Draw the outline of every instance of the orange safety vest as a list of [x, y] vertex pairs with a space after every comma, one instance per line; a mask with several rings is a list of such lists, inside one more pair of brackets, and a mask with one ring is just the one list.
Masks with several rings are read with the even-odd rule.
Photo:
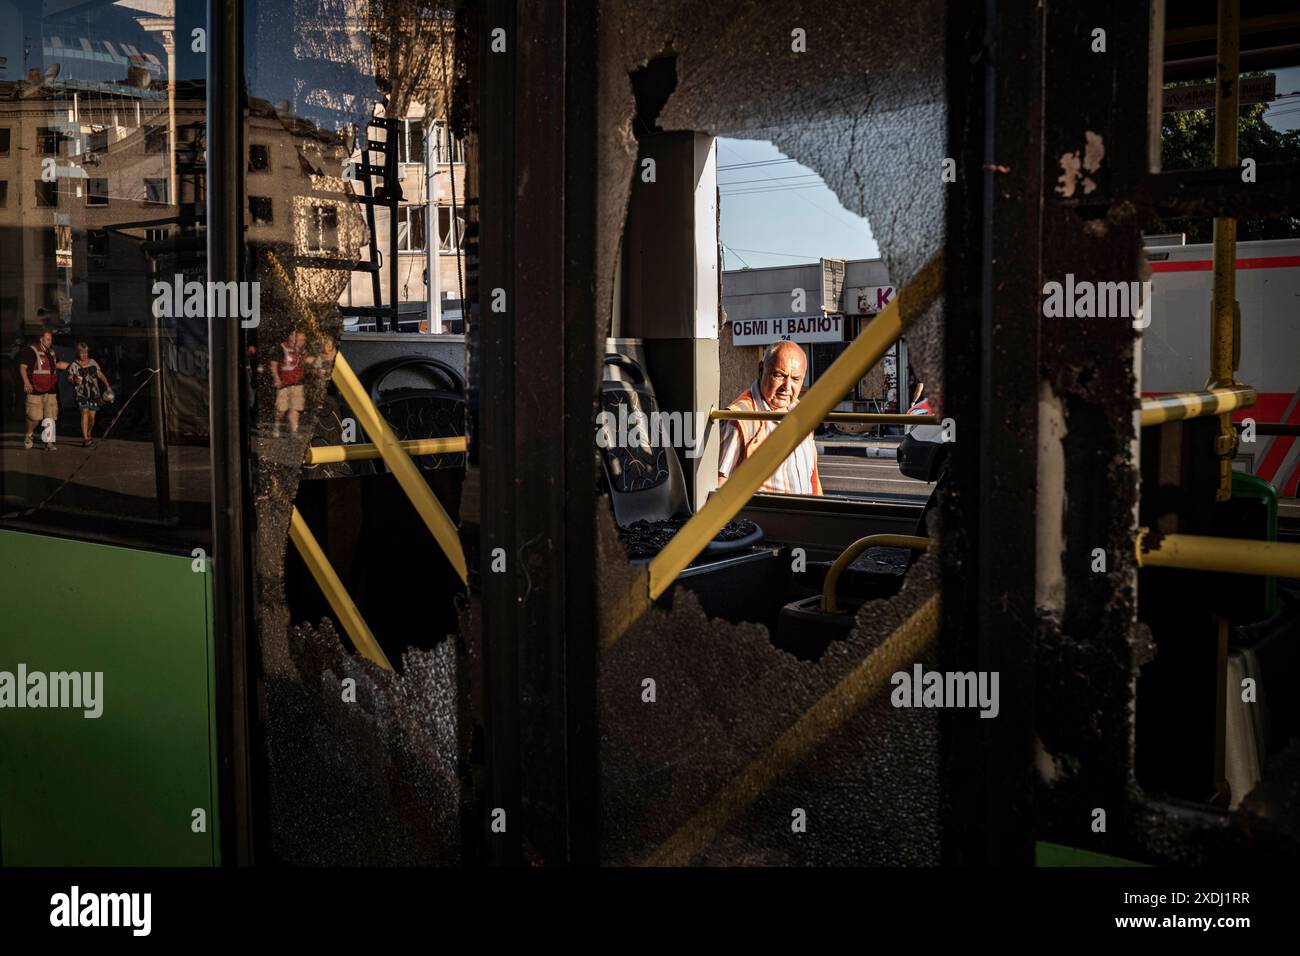
[[[742, 440], [737, 465], [751, 456], [769, 432], [763, 427], [767, 422], [756, 420], [736, 420], [729, 423], [739, 427]], [[752, 384], [727, 406], [728, 410], [759, 411]], [[814, 450], [811, 480], [812, 494], [819, 496], [824, 495], [817, 464], [817, 456]]]

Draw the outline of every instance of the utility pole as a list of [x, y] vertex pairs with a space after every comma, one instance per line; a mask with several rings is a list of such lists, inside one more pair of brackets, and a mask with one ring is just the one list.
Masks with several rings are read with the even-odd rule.
[[438, 198], [437, 171], [437, 149], [436, 140], [442, 129], [440, 122], [436, 120], [426, 125], [425, 146], [426, 181], [426, 224], [425, 233], [426, 255], [426, 285], [428, 329], [431, 334], [439, 334], [443, 331], [441, 311], [441, 291], [438, 248], [440, 244], [437, 209]]

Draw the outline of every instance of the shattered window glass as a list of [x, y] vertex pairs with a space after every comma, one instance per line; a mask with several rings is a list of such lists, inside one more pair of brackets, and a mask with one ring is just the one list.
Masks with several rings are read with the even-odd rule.
[[[257, 149], [249, 155], [245, 275], [257, 284], [258, 322], [246, 328], [250, 458], [255, 502], [256, 618], [266, 681], [273, 853], [284, 862], [454, 863], [460, 856], [463, 789], [458, 760], [468, 728], [459, 719], [464, 667], [452, 595], [464, 588], [387, 464], [376, 456], [311, 465], [306, 458], [375, 442], [368, 415], [379, 414], [400, 441], [464, 435], [464, 345], [439, 343], [438, 336], [374, 333], [429, 331], [432, 288], [457, 288], [458, 257], [429, 261], [424, 216], [433, 194], [464, 196], [464, 173], [425, 167], [426, 128], [447, 117], [454, 26], [449, 5], [401, 0], [250, 0], [246, 5], [247, 136]], [[464, 455], [424, 455], [413, 459], [437, 504], [456, 520]], [[337, 613], [338, 592], [321, 586], [321, 562], [327, 563], [365, 628]], [[408, 600], [419, 592], [427, 611], [412, 619]], [[347, 807], [368, 806], [366, 820], [346, 819]], [[339, 682], [356, 681], [355, 709]], [[321, 811], [306, 817], [297, 810], [306, 801]], [[289, 522], [304, 530], [289, 540]], [[340, 716], [351, 726], [336, 733]]]

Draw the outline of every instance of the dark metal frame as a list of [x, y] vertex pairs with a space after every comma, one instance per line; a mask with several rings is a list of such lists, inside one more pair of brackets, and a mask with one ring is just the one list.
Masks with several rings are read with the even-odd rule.
[[597, 193], [589, 170], [596, 168], [597, 140], [596, 101], [596, 56], [590, 55], [597, 32], [596, 4], [580, 1], [567, 4], [564, 40], [566, 66], [564, 156], [564, 299], [562, 321], [565, 363], [564, 504], [566, 587], [565, 591], [564, 670], [566, 685], [566, 819], [570, 862], [595, 865], [599, 861], [598, 666], [598, 635], [591, 600], [598, 583], [596, 508], [598, 477], [592, 445], [604, 342], [599, 339], [596, 301]]
[[[957, 413], [960, 445], [952, 457], [950, 493], [944, 498], [942, 548], [944, 616], [941, 650], [945, 668], [999, 672], [1002, 708], [997, 720], [980, 720], [973, 711], [954, 711], [944, 719], [944, 863], [1031, 865], [1033, 850], [1032, 729], [1034, 716], [1035, 596], [1038, 323], [1031, 319], [1040, 309], [1042, 98], [1028, 98], [1037, 115], [1026, 115], [1026, 90], [1043, 88], [1044, 10], [1020, 0], [986, 0], [982, 10], [972, 5], [949, 7], [948, 41], [949, 154], [957, 160], [958, 183], [951, 187], [947, 218], [945, 308], [945, 407]], [[1014, 256], [998, 255], [999, 249], [1015, 249]]]
[[[1062, 613], [1037, 620], [1037, 690], [1032, 727], [1048, 765], [1057, 759], [1078, 769], [1050, 787], [1035, 777], [1034, 825], [1037, 838], [1122, 856], [1137, 857], [1133, 836], [1139, 828], [1132, 788], [1132, 720], [1136, 586], [1132, 539], [1139, 480], [1132, 456], [1134, 394], [1130, 365], [1137, 344], [1129, 321], [1062, 322], [1041, 320], [1041, 283], [1031, 310], [1042, 335], [1037, 379], [1058, 400], [1069, 431], [1063, 444], [1065, 509], [1061, 522], [1065, 550], [1060, 558], [1064, 592]], [[1036, 163], [1040, 179], [1039, 283], [1073, 274], [1082, 281], [1140, 280], [1143, 213], [1132, 200], [1151, 174], [1151, 149], [1159, 146], [1151, 112], [1159, 109], [1161, 2], [1156, 0], [1108, 10], [1102, 17], [1057, 3], [1045, 12], [1039, 108], [1043, 119]], [[1105, 208], [1081, 213], [1078, 202], [1058, 194], [1059, 156], [1068, 151], [1083, 152], [1089, 131], [1109, 145], [1091, 194]], [[1090, 571], [1091, 549], [1102, 548], [1108, 560], [1105, 574]], [[1094, 28], [1106, 30], [1109, 53], [1093, 53], [1091, 39]], [[1095, 807], [1107, 811], [1107, 832], [1091, 831]], [[998, 523], [1017, 520], [1009, 499], [997, 514]]]
[[[487, 810], [505, 809], [507, 830], [489, 845], [489, 859], [499, 865], [521, 859], [520, 785], [520, 747], [518, 739], [518, 638], [515, 605], [517, 590], [510, 567], [517, 562], [516, 534], [513, 527], [515, 458], [513, 429], [514, 411], [498, 398], [515, 394], [512, 313], [491, 312], [497, 289], [503, 292], [509, 310], [516, 307], [513, 206], [515, 139], [514, 121], [515, 53], [490, 53], [490, 30], [504, 28], [511, 50], [519, 45], [512, 2], [483, 3], [477, 66], [481, 75], [479, 119], [480, 270], [477, 290], [471, 290], [472, 309], [466, 344], [471, 356], [471, 458], [479, 465], [481, 508], [480, 554], [488, 559], [499, 546], [506, 552], [507, 575], [481, 574], [483, 696]], [[498, 399], [480, 403], [480, 396]]]
[[[470, 349], [478, 352], [479, 394], [490, 399], [478, 407], [475, 433], [482, 486], [481, 533], [484, 694], [488, 809], [507, 809], [507, 833], [486, 835], [496, 863], [593, 863], [597, 862], [596, 639], [591, 596], [596, 593], [595, 472], [591, 427], [597, 394], [594, 284], [595, 194], [590, 175], [595, 163], [594, 12], [588, 3], [567, 3], [558, 8], [509, 0], [491, 0], [483, 5], [478, 53], [480, 66], [481, 275]], [[507, 574], [487, 573], [486, 566], [495, 547], [505, 549]], [[491, 52], [491, 30], [506, 29], [507, 53]], [[494, 313], [490, 305], [496, 288], [506, 295], [506, 312]]]
[[[250, 473], [246, 464], [245, 363], [240, 323], [234, 319], [209, 318], [213, 562], [212, 573], [221, 857], [224, 864], [249, 865], [255, 861], [254, 819], [255, 763], [251, 715], [256, 684], [251, 595]], [[244, 127], [243, 0], [210, 0], [207, 87], [208, 153], [207, 224], [209, 281], [240, 281], [244, 255]]]

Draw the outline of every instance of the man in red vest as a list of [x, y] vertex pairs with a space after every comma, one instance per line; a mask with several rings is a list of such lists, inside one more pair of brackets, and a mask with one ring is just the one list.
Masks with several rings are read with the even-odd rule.
[[27, 347], [22, 354], [20, 372], [26, 397], [26, 412], [27, 424], [24, 442], [25, 449], [33, 448], [33, 434], [38, 425], [43, 425], [42, 437], [47, 450], [56, 450], [55, 433], [58, 414], [58, 384], [57, 371], [68, 369], [68, 363], [59, 361], [52, 345], [53, 335], [51, 331], [45, 330], [35, 345]]
[[[759, 366], [759, 377], [727, 407], [731, 410], [766, 411], [788, 411], [796, 406], [807, 368], [807, 360], [803, 349], [792, 341], [779, 341], [768, 347]], [[759, 488], [759, 492], [811, 495], [823, 495], [818, 469], [816, 443], [810, 433], [795, 450]], [[719, 462], [719, 487], [724, 483], [741, 461], [749, 457], [778, 425], [779, 421], [728, 421], [723, 425]]]
[[273, 436], [279, 438], [281, 421], [287, 418], [291, 433], [298, 433], [300, 413], [305, 409], [304, 366], [314, 361], [305, 354], [306, 334], [295, 329], [290, 331], [269, 364], [276, 393], [276, 409]]

